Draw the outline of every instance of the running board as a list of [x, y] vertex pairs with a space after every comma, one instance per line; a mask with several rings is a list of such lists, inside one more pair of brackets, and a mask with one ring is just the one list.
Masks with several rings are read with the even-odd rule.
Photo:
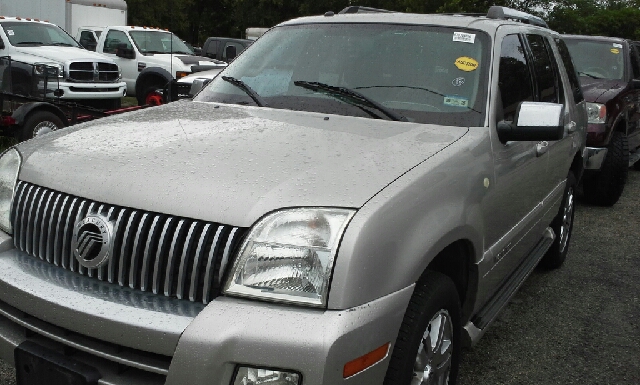
[[466, 330], [468, 338], [465, 345], [470, 346], [474, 346], [482, 336], [487, 328], [495, 319], [501, 310], [507, 305], [510, 300], [534, 269], [553, 243], [555, 235], [552, 229], [549, 226], [545, 231], [542, 238], [528, 256], [502, 285], [501, 287], [479, 312], [471, 319], [464, 328]]
[[636, 162], [640, 161], [640, 149], [636, 149], [636, 151], [632, 153], [630, 153], [629, 162], [629, 167], [633, 166]]

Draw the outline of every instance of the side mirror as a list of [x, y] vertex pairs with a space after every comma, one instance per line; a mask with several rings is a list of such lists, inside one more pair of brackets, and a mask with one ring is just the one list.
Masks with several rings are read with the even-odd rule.
[[631, 88], [634, 89], [640, 89], [640, 79], [632, 79], [630, 83]]
[[237, 55], [237, 51], [235, 46], [230, 45], [225, 48], [225, 52], [226, 60], [229, 62], [233, 60]]
[[509, 141], [553, 141], [562, 139], [564, 135], [563, 114], [563, 105], [554, 103], [532, 102], [522, 102], [519, 106], [515, 118], [515, 124], [510, 122], [502, 121], [497, 124], [497, 130], [498, 136], [501, 142], [505, 143]]
[[0, 39], [0, 49], [5, 49], [5, 45], [2, 39]]
[[127, 44], [122, 43], [124, 44], [119, 44], [117, 48], [116, 49], [116, 56], [119, 57], [127, 59], [135, 59], [136, 56], [134, 51], [133, 48], [129, 48], [128, 49]]

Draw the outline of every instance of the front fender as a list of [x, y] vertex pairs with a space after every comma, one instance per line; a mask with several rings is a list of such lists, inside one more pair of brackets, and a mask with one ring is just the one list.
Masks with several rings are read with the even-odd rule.
[[15, 120], [17, 125], [19, 126], [23, 125], [26, 119], [33, 111], [38, 110], [44, 110], [49, 111], [57, 115], [61, 119], [65, 126], [69, 126], [69, 121], [66, 116], [61, 109], [54, 105], [50, 103], [44, 102], [32, 102], [21, 105], [13, 112], [12, 116]]
[[358, 211], [346, 230], [337, 256], [329, 296], [329, 309], [345, 309], [363, 304], [410, 286], [416, 282], [432, 260], [448, 246], [457, 241], [463, 241], [471, 246], [473, 262], [478, 263], [483, 255], [483, 222], [481, 212], [481, 203], [486, 193], [483, 183], [484, 176], [492, 170], [490, 143], [486, 128], [474, 128], [459, 140], [405, 174], [377, 194]]

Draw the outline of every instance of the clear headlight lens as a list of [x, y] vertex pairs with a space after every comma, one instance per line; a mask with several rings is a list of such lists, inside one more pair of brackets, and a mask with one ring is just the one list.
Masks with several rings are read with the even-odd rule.
[[13, 149], [8, 149], [0, 158], [0, 229], [1, 229], [10, 234], [12, 233], [11, 212], [13, 197], [18, 174], [21, 164], [21, 158], [17, 150]]
[[37, 76], [45, 76], [50, 78], [53, 77], [64, 78], [64, 65], [59, 63], [35, 63], [34, 66], [34, 70]]
[[273, 213], [264, 218], [255, 225], [241, 247], [225, 286], [225, 293], [234, 295], [317, 306], [325, 306], [337, 247], [348, 222], [356, 211], [348, 209], [316, 208], [302, 208], [285, 210]]
[[606, 106], [602, 104], [596, 103], [586, 103], [588, 119], [588, 123], [606, 123]]

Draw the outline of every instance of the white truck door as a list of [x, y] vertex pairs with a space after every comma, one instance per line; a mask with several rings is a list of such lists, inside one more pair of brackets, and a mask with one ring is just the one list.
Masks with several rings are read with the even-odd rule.
[[[98, 51], [111, 58], [119, 65], [122, 73], [122, 80], [126, 82], [127, 86], [127, 92], [130, 96], [135, 94], [135, 85], [138, 74], [138, 58], [140, 54], [130, 40], [126, 33], [122, 31], [110, 29], [109, 31], [103, 32], [98, 44]], [[134, 50], [136, 57], [132, 59], [124, 58], [116, 56], [117, 49], [122, 43], [128, 48]]]

